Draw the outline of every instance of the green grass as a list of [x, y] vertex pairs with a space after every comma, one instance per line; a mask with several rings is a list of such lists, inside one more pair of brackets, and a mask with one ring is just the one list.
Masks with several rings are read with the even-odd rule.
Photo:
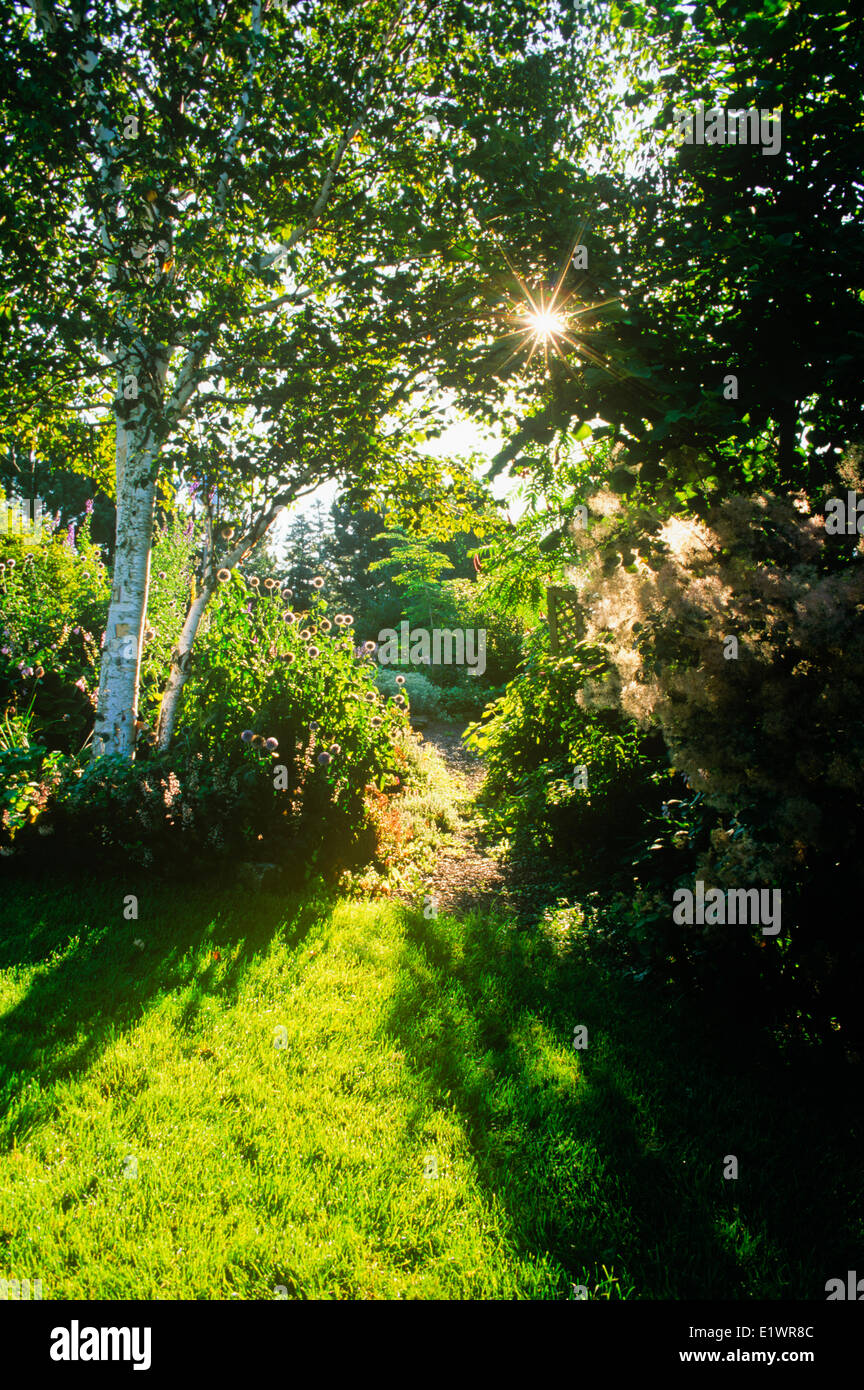
[[[822, 1075], [819, 1058], [802, 1068], [729, 1034], [706, 1036], [705, 1022], [673, 1011], [598, 965], [590, 940], [546, 922], [525, 933], [491, 915], [429, 920], [388, 903], [285, 899], [198, 886], [179, 890], [136, 884], [4, 884], [0, 931], [0, 1278], [42, 1280], [44, 1298], [273, 1299], [282, 1287], [290, 1298], [567, 1298], [571, 1283], [584, 1284], [592, 1297], [824, 1297], [824, 1282], [861, 1262], [859, 1135], [844, 1077]], [[123, 895], [138, 891], [141, 920], [123, 921]], [[589, 1048], [577, 1054], [570, 1043], [577, 1022], [589, 1026]], [[738, 1182], [721, 1179], [724, 1154], [740, 1158]], [[440, 1176], [423, 1177], [431, 1154]]]

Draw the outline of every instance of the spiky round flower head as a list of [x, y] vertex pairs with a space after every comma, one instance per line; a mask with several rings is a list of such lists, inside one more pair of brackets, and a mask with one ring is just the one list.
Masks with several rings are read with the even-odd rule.
[[313, 720], [309, 724], [309, 729], [310, 733], [314, 734], [318, 732], [320, 728], [318, 722]]
[[289, 666], [294, 663], [295, 659], [295, 653], [288, 653], [284, 659], [285, 665]]
[[370, 722], [372, 728], [378, 728], [382, 726], [383, 720], [378, 716], [374, 716]]
[[376, 649], [376, 644], [373, 640], [368, 640], [363, 644], [364, 650], [368, 653], [373, 653]]
[[297, 620], [293, 612], [287, 611], [282, 616], [282, 621], [289, 625], [295, 625]]
[[395, 697], [394, 702], [395, 705], [400, 708], [407, 708], [407, 703], [403, 695], [399, 695]]
[[224, 526], [221, 531], [222, 536], [225, 540], [229, 540], [235, 535], [235, 529], [231, 526]]
[[253, 731], [247, 729], [242, 732], [240, 736], [242, 741], [248, 744], [252, 742], [254, 737]]
[[308, 649], [308, 653], [311, 658], [316, 659], [320, 654], [320, 649], [314, 645], [310, 645]]
[[328, 766], [332, 759], [329, 753], [322, 751], [317, 756], [317, 761], [320, 766]]
[[354, 621], [353, 616], [347, 614], [343, 614], [343, 625], [347, 627], [352, 625]]
[[258, 748], [263, 748], [264, 744], [263, 736], [259, 734], [254, 734], [252, 741], [252, 746]]
[[14, 557], [7, 560], [7, 565], [9, 569], [14, 569], [16, 562]]
[[321, 620], [320, 625], [321, 630], [325, 633], [331, 631], [332, 625], [329, 620], [325, 618]]
[[264, 746], [266, 750], [272, 752], [278, 749], [278, 740], [273, 736], [266, 738]]
[[337, 756], [342, 752], [341, 747], [338, 743], [334, 743], [329, 750], [331, 756], [333, 757]]
[[314, 576], [311, 581], [312, 586], [319, 591], [323, 587], [324, 583], [324, 579], [319, 576]]
[[299, 635], [302, 640], [307, 642], [310, 641], [312, 634], [308, 628], [304, 628], [304, 629], [300, 631]]
[[41, 665], [37, 665], [35, 669], [34, 674], [37, 680], [43, 678], [45, 673], [44, 669]]
[[222, 583], [227, 582], [230, 578], [230, 572], [227, 568], [223, 567], [217, 571], [217, 580]]
[[264, 581], [264, 587], [268, 592], [272, 590], [276, 587], [276, 581], [271, 577], [267, 577]]
[[294, 597], [294, 592], [292, 588], [285, 586], [284, 585], [280, 592], [285, 599], [290, 599]]
[[399, 686], [405, 686], [405, 677], [402, 675], [397, 675], [395, 678], [395, 683]]
[[253, 575], [248, 578], [248, 583], [252, 588], [257, 589], [260, 585], [260, 580], [258, 576]]
[[148, 626], [145, 631], [144, 636], [145, 641], [151, 641], [155, 638], [156, 634], [156, 630], [153, 626]]
[[377, 695], [375, 691], [370, 690], [366, 692], [365, 698], [368, 703], [375, 703], [377, 700]]

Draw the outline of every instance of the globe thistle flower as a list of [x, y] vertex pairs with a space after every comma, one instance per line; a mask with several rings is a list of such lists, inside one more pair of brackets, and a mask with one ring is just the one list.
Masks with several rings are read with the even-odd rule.
[[371, 640], [367, 640], [363, 645], [363, 649], [368, 653], [373, 653], [376, 649], [377, 644]]
[[383, 723], [382, 718], [378, 716], [374, 716], [370, 722], [372, 727], [378, 729]]
[[332, 625], [328, 619], [325, 618], [321, 620], [320, 625], [321, 630], [326, 633], [331, 631]]
[[295, 659], [295, 653], [288, 653], [284, 659], [286, 665], [289, 666], [294, 663]]
[[343, 618], [343, 625], [347, 627], [352, 625], [354, 621], [353, 616], [344, 613]]
[[395, 683], [399, 686], [405, 686], [405, 677], [402, 675], [397, 675], [395, 678]]
[[252, 746], [258, 748], [264, 748], [264, 740], [262, 735], [254, 734], [252, 741]]
[[317, 755], [317, 761], [319, 765], [325, 767], [329, 765], [332, 760], [330, 754], [323, 751]]
[[337, 742], [330, 746], [329, 752], [332, 757], [338, 756], [341, 752], [341, 747]]
[[248, 578], [248, 582], [251, 587], [255, 589], [258, 589], [260, 585], [260, 580], [258, 576], [253, 575]]
[[221, 533], [223, 539], [228, 540], [232, 539], [235, 533], [234, 527], [230, 526], [223, 526]]
[[217, 571], [217, 580], [222, 583], [227, 582], [230, 578], [230, 572], [227, 568], [223, 567]]
[[324, 584], [324, 580], [321, 576], [312, 577], [311, 584], [316, 590], [320, 590]]
[[339, 613], [334, 616], [334, 621], [337, 626], [343, 626], [344, 620], [344, 614]]
[[271, 577], [267, 577], [264, 581], [264, 587], [268, 592], [276, 588], [276, 581]]
[[308, 726], [310, 733], [315, 734], [319, 731], [320, 727], [319, 722], [312, 720]]
[[266, 739], [264, 744], [265, 750], [272, 752], [278, 749], [278, 740], [274, 737], [271, 736]]
[[283, 586], [280, 592], [284, 598], [289, 599], [294, 598], [294, 592], [292, 588], [285, 586]]
[[9, 569], [14, 569], [16, 562], [14, 558], [10, 558], [6, 563]]
[[241, 740], [242, 741], [247, 744], [252, 743], [254, 736], [253, 731], [247, 729], [242, 732], [240, 736]]
[[297, 620], [293, 612], [287, 611], [282, 616], [282, 621], [289, 625], [295, 625]]
[[370, 690], [366, 692], [365, 699], [368, 703], [375, 703], [377, 700], [377, 695], [375, 691]]
[[299, 635], [302, 640], [308, 642], [311, 638], [311, 633], [308, 628], [304, 628], [304, 629], [300, 631]]
[[320, 655], [320, 651], [318, 647], [314, 645], [310, 645], [308, 649], [308, 653], [311, 658], [316, 659]]

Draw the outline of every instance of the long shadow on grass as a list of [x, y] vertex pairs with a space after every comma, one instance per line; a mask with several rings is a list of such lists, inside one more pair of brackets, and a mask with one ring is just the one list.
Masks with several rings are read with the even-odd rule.
[[[215, 992], [225, 1004], [235, 997], [251, 960], [266, 948], [280, 925], [290, 921], [289, 940], [300, 942], [322, 910], [317, 901], [256, 892], [229, 883], [172, 885], [130, 875], [122, 880], [44, 879], [23, 875], [5, 879], [0, 907], [0, 968], [37, 966], [24, 996], [0, 1018], [0, 1109], [19, 1092], [25, 1080], [35, 1076], [43, 1087], [87, 1069], [119, 1034], [139, 1021], [154, 998], [178, 991], [187, 991], [178, 1028], [190, 1028], [205, 999]], [[17, 1127], [22, 1128], [40, 1112], [39, 1100], [19, 1111]], [[124, 920], [124, 907], [129, 895], [137, 896], [138, 920]]]
[[[749, 1035], [732, 1008], [726, 1020], [707, 1020], [613, 977], [595, 962], [588, 941], [564, 949], [538, 930], [524, 931], [476, 913], [461, 924], [412, 916], [389, 1024], [438, 1106], [456, 1106], [471, 1140], [481, 1182], [507, 1212], [513, 1240], [522, 1254], [548, 1252], [560, 1266], [562, 1296], [569, 1281], [604, 1284], [603, 1264], [620, 1279], [620, 1287], [606, 1285], [605, 1297], [633, 1288], [636, 1298], [825, 1298], [825, 1280], [852, 1267], [861, 1240], [860, 1111], [849, 1084], [819, 1058], [790, 1067], [760, 1035]], [[579, 1053], [579, 1077], [574, 1076], [572, 1038], [577, 1023], [588, 1027], [588, 1049]], [[731, 1154], [739, 1160], [739, 1179], [723, 1179], [724, 1163]]]

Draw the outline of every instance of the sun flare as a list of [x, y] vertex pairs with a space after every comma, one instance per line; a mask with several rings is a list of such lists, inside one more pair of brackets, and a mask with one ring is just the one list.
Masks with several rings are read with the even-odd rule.
[[539, 338], [550, 338], [565, 331], [565, 322], [559, 314], [547, 311], [536, 311], [526, 315], [526, 322]]

